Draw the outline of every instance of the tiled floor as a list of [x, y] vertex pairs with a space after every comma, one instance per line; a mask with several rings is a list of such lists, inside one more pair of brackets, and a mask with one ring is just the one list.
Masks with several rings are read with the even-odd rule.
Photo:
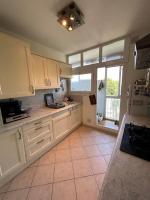
[[112, 136], [87, 127], [82, 126], [71, 134], [55, 147], [43, 156], [37, 161], [25, 170], [15, 178], [9, 183], [0, 189], [0, 200], [67, 200], [96, 200], [101, 189], [102, 184], [116, 139], [116, 138]]

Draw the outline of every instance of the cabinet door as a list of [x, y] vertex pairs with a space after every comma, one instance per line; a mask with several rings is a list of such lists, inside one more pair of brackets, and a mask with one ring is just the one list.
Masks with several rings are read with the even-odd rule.
[[71, 124], [70, 122], [71, 126], [71, 130], [72, 129], [81, 124], [82, 121], [81, 116], [81, 110], [80, 106], [78, 106], [73, 108], [72, 107], [71, 116]]
[[32, 54], [32, 59], [33, 75], [35, 87], [35, 89], [44, 89], [48, 87], [48, 82], [46, 78], [46, 74], [47, 72], [45, 68], [44, 62], [44, 58], [40, 56]]
[[31, 62], [31, 56], [29, 47], [24, 43], [21, 41], [17, 39], [2, 33], [0, 33], [0, 99], [17, 97], [22, 96], [30, 96], [34, 93], [33, 88]]
[[8, 132], [1, 133], [0, 136], [0, 179], [13, 174], [14, 173], [21, 167], [22, 167], [25, 162], [25, 158], [24, 147], [21, 130], [17, 129], [15, 129]]
[[59, 88], [60, 86], [60, 73], [59, 68], [56, 61], [49, 59], [45, 59], [45, 64], [47, 71], [47, 77], [50, 88]]
[[66, 134], [70, 131], [70, 122], [69, 124], [70, 120], [70, 112], [68, 111], [62, 114], [60, 114], [52, 120], [53, 122], [53, 127], [54, 139], [58, 139], [65, 135]]
[[63, 63], [58, 63], [58, 64], [60, 68], [60, 77], [65, 78], [71, 78], [72, 72], [72, 70], [71, 65], [70, 65]]

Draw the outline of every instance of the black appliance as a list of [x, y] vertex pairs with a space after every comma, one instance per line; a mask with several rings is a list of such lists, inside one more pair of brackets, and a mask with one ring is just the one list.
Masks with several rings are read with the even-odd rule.
[[0, 101], [0, 106], [3, 122], [5, 124], [16, 121], [22, 119], [29, 117], [29, 115], [28, 110], [22, 110], [21, 105], [22, 105], [21, 101], [16, 100], [12, 99], [8, 100], [6, 100]]
[[150, 161], [150, 128], [144, 127], [146, 126], [141, 126], [135, 125], [131, 123], [129, 124], [125, 124], [125, 127], [121, 144], [120, 149], [122, 151], [127, 153], [141, 158], [146, 160]]
[[50, 94], [46, 94], [44, 95], [45, 105], [47, 107], [57, 109], [64, 107], [65, 107], [64, 103], [55, 103], [54, 101], [54, 97], [52, 93], [48, 93]]

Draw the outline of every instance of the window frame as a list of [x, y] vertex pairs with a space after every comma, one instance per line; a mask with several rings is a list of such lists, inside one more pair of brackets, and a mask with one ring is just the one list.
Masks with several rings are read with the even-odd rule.
[[79, 95], [92, 94], [93, 88], [93, 74], [94, 73], [90, 72], [86, 71], [88, 72], [84, 72], [77, 74], [72, 74], [75, 75], [80, 75], [84, 74], [82, 75], [87, 74], [91, 74], [91, 91], [72, 91], [71, 88], [71, 80], [70, 78], [69, 90], [69, 94], [75, 95]]

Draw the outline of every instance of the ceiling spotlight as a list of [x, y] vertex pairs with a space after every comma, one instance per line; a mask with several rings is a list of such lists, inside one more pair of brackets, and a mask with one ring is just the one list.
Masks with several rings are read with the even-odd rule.
[[72, 31], [73, 30], [71, 26], [69, 26], [68, 29], [70, 31]]
[[67, 25], [67, 20], [63, 19], [62, 22], [62, 24], [65, 28]]
[[83, 24], [84, 24], [84, 17], [81, 11], [75, 3], [76, 2], [72, 2], [64, 8], [58, 12], [57, 17], [58, 15], [58, 19], [57, 21], [64, 27], [69, 31], [71, 31], [79, 27]]
[[75, 20], [75, 17], [72, 15], [70, 15], [70, 20], [73, 21]]

